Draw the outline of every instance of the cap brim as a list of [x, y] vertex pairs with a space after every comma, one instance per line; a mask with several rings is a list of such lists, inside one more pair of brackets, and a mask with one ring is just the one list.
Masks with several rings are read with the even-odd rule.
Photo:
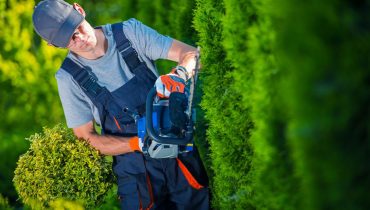
[[56, 46], [66, 48], [68, 45], [72, 36], [76, 29], [82, 22], [84, 20], [84, 16], [75, 10], [73, 9], [69, 15], [68, 17], [60, 28], [53, 40], [50, 43]]

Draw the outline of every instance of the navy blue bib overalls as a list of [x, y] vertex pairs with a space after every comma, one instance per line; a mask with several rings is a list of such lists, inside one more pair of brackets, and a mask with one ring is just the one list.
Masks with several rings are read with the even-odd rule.
[[[196, 148], [190, 153], [180, 154], [178, 158], [154, 159], [139, 152], [135, 152], [114, 156], [113, 167], [113, 171], [117, 177], [118, 191], [122, 210], [155, 209], [171, 210], [174, 209], [204, 210], [209, 209], [208, 179]], [[62, 68], [69, 72], [91, 100], [99, 111], [99, 116], [101, 121], [102, 135], [106, 134], [122, 136], [137, 136], [137, 128], [132, 113], [144, 114], [146, 97], [149, 91], [155, 83], [156, 77], [146, 64], [138, 59], [136, 51], [131, 46], [130, 42], [126, 38], [123, 32], [122, 23], [112, 24], [112, 28], [117, 47], [127, 65], [135, 76], [122, 86], [111, 93], [104, 87], [100, 86], [94, 77], [89, 74], [87, 67], [75, 62], [68, 58], [62, 63]]]

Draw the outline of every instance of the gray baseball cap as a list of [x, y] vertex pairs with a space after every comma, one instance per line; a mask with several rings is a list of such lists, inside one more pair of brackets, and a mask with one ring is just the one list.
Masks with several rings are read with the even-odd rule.
[[74, 32], [84, 19], [84, 16], [74, 9], [72, 5], [62, 0], [43, 0], [35, 7], [32, 19], [35, 31], [44, 39], [49, 43], [54, 45], [58, 47], [67, 47], [68, 44]]

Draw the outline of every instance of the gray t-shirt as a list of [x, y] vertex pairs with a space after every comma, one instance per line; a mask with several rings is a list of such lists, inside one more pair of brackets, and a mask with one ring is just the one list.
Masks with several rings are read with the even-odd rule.
[[[106, 54], [98, 59], [94, 60], [85, 59], [69, 52], [67, 57], [77, 61], [84, 65], [89, 67], [98, 80], [99, 85], [106, 87], [111, 92], [122, 86], [134, 76], [130, 71], [119, 53], [116, 49], [116, 44], [114, 40], [111, 25], [108, 24], [101, 27], [104, 33], [108, 43], [108, 48]], [[57, 80], [59, 93], [68, 127], [73, 128], [78, 127], [92, 120], [100, 124], [98, 110], [75, 81], [70, 74], [63, 69], [59, 69], [55, 76]], [[149, 68], [157, 75], [158, 75], [155, 65], [151, 60], [166, 59], [173, 39], [167, 36], [164, 36], [135, 19], [130, 19], [123, 22], [123, 29], [127, 39], [131, 42], [132, 46], [137, 52], [140, 60], [145, 62]], [[122, 96], [125, 97], [136, 97], [134, 96]]]

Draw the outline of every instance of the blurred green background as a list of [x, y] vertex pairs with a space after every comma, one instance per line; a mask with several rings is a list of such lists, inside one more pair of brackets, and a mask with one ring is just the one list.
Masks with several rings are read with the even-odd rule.
[[[94, 26], [125, 20], [134, 17], [161, 33], [201, 48], [202, 68], [197, 94], [198, 107], [197, 140], [211, 180], [212, 202], [213, 209], [304, 209], [311, 210], [330, 209], [355, 210], [370, 209], [368, 190], [370, 186], [370, 0], [341, 1], [329, 0], [325, 1], [311, 0], [300, 2], [289, 0], [153, 0], [122, 0], [110, 1], [85, 0], [77, 2], [87, 11], [87, 20]], [[24, 0], [0, 0], [0, 195], [0, 208], [21, 208], [12, 180], [18, 157], [28, 149], [30, 143], [24, 139], [46, 126], [51, 127], [64, 121], [63, 114], [56, 87], [54, 75], [67, 52], [49, 46], [37, 36], [32, 27], [31, 19], [33, 8], [38, 1]], [[162, 73], [167, 72], [174, 63], [159, 61], [158, 66]], [[104, 206], [111, 210], [115, 204], [114, 190]]]

